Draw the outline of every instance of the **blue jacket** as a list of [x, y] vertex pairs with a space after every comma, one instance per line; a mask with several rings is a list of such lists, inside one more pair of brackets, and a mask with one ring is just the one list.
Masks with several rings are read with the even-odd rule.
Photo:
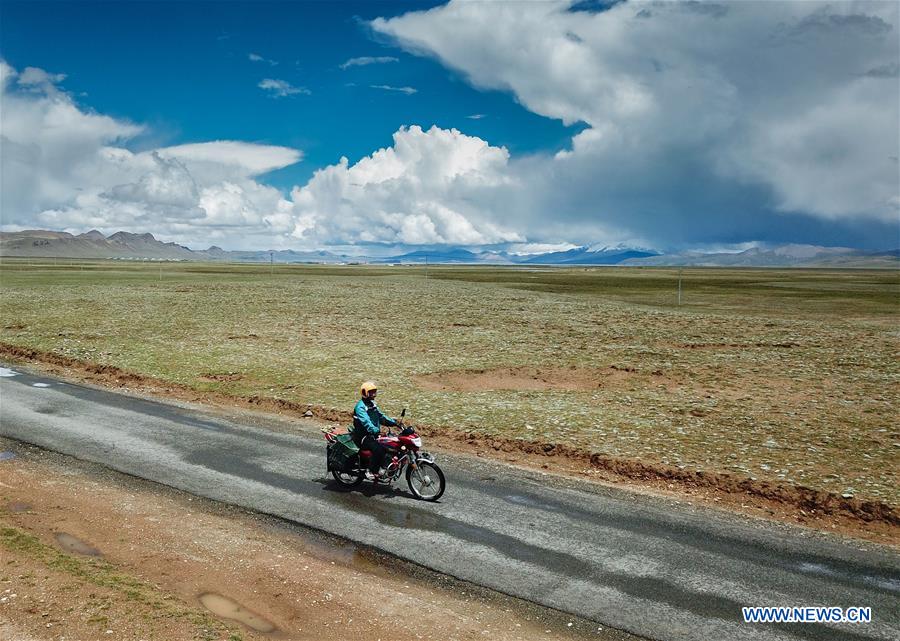
[[380, 425], [384, 424], [391, 426], [397, 425], [397, 422], [383, 414], [374, 401], [368, 401], [360, 399], [355, 406], [353, 422], [354, 430], [354, 435], [361, 438], [367, 434], [377, 435], [380, 431]]

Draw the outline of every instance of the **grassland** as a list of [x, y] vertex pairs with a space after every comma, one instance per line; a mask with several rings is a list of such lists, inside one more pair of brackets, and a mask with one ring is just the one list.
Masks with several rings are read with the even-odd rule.
[[350, 409], [360, 380], [375, 377], [382, 385], [382, 406], [392, 413], [407, 404], [415, 421], [494, 435], [575, 444], [609, 454], [710, 471], [730, 471], [761, 479], [779, 480], [900, 505], [898, 403], [900, 388], [900, 274], [894, 271], [684, 269], [682, 305], [676, 304], [678, 270], [638, 268], [560, 269], [445, 267], [422, 267], [304, 266], [34, 262], [5, 259], [0, 267], [0, 341], [118, 367], [204, 391], [263, 396]]

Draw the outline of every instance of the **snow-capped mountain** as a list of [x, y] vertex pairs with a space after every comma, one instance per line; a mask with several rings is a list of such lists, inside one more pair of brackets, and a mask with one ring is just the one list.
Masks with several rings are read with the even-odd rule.
[[900, 250], [874, 252], [850, 248], [794, 244], [753, 247], [740, 252], [685, 252], [673, 254], [661, 254], [651, 249], [625, 246], [580, 246], [564, 250], [527, 253], [513, 251], [517, 246], [494, 246], [479, 248], [452, 246], [428, 247], [386, 257], [340, 254], [321, 249], [295, 250], [228, 251], [214, 246], [204, 250], [194, 250], [176, 243], [159, 241], [150, 233], [137, 234], [122, 231], [106, 236], [96, 230], [76, 235], [70, 233], [44, 230], [29, 230], [17, 232], [0, 232], [0, 256], [79, 258], [85, 259], [165, 260], [300, 263], [330, 263], [353, 262], [384, 264], [426, 264], [543, 265], [571, 266], [580, 265], [769, 267], [852, 267], [897, 268], [900, 263]]

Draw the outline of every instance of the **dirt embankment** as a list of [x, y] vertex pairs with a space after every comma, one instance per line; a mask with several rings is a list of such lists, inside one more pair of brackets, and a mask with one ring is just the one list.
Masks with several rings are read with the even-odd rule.
[[[843, 497], [835, 493], [797, 485], [760, 480], [725, 472], [693, 471], [655, 462], [617, 457], [561, 444], [532, 440], [510, 439], [440, 427], [417, 425], [422, 435], [439, 448], [482, 456], [489, 456], [517, 464], [563, 474], [585, 476], [594, 480], [624, 484], [664, 492], [682, 494], [716, 505], [765, 517], [793, 521], [819, 529], [828, 529], [884, 543], [900, 543], [900, 512], [896, 507], [877, 501]], [[313, 417], [326, 421], [346, 423], [351, 419], [350, 412], [265, 396], [232, 396], [215, 392], [199, 392], [189, 386], [160, 380], [130, 372], [111, 366], [87, 362], [51, 353], [0, 343], [0, 356], [17, 361], [39, 364], [64, 375], [75, 375], [93, 383], [114, 387], [124, 387], [153, 395], [173, 397], [188, 401], [250, 408], [296, 417]], [[575, 371], [565, 384], [572, 385], [591, 379], [595, 374]], [[518, 379], [531, 376], [528, 372], [511, 370], [500, 376], [500, 383], [512, 376]], [[628, 372], [613, 371], [604, 375], [612, 379]]]
[[584, 621], [430, 573], [336, 538], [288, 526], [281, 521], [203, 499], [36, 448], [0, 441], [0, 450], [15, 446], [0, 463], [0, 636], [8, 641], [245, 641], [269, 639], [284, 641], [466, 640], [484, 637], [506, 641], [598, 639], [626, 641], [632, 637]]

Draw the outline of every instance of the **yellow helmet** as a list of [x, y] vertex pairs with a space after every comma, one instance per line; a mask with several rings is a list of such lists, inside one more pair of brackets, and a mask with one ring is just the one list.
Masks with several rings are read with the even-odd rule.
[[367, 381], [361, 384], [360, 391], [362, 398], [368, 398], [376, 392], [377, 392], [377, 384], [373, 381]]

